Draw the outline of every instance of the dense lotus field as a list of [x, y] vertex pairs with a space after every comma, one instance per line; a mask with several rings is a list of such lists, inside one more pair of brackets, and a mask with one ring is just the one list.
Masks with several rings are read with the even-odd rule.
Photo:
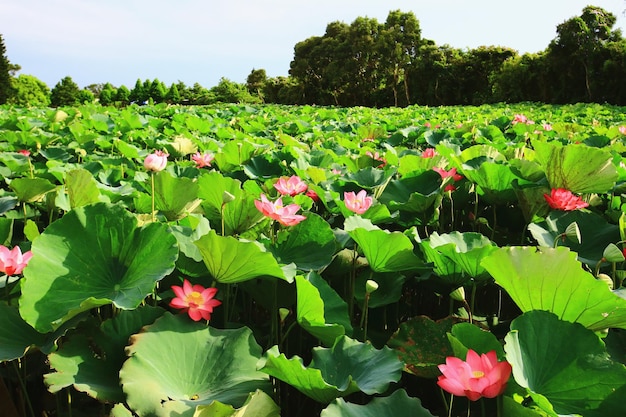
[[310, 417], [549, 416], [575, 415], [604, 417], [626, 415], [626, 293], [624, 289], [626, 234], [626, 120], [622, 108], [597, 105], [553, 106], [524, 104], [495, 106], [386, 109], [221, 105], [211, 107], [147, 106], [118, 109], [93, 105], [59, 109], [0, 108], [0, 413], [4, 416]]

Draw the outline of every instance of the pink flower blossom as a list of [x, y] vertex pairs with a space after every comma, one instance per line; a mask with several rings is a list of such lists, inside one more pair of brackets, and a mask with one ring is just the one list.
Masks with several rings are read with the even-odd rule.
[[282, 195], [286, 195], [293, 196], [304, 192], [308, 189], [308, 185], [299, 177], [294, 175], [290, 177], [282, 177], [274, 184], [274, 188]]
[[528, 119], [525, 115], [521, 114], [517, 114], [513, 116], [515, 117], [514, 118], [511, 123], [511, 124], [515, 125], [513, 124], [521, 123], [529, 125], [534, 124], [534, 121]]
[[291, 204], [283, 207], [282, 197], [279, 198], [274, 202], [269, 201], [265, 195], [261, 193], [260, 200], [255, 200], [254, 203], [258, 210], [265, 216], [277, 221], [284, 226], [292, 226], [296, 225], [307, 218], [304, 216], [295, 214], [300, 208], [300, 206], [296, 204]]
[[339, 175], [343, 172], [339, 169], [333, 168], [331, 171], [332, 174], [337, 175]]
[[373, 203], [373, 198], [367, 195], [365, 190], [361, 190], [357, 195], [353, 191], [349, 192], [344, 192], [344, 202], [347, 209], [357, 214], [362, 214], [370, 208]]
[[4, 273], [8, 276], [17, 275], [21, 273], [32, 257], [32, 252], [28, 251], [22, 254], [20, 247], [16, 246], [10, 250], [6, 247], [0, 244], [0, 271]]
[[456, 357], [446, 357], [446, 363], [438, 366], [443, 375], [439, 376], [437, 383], [441, 388], [454, 395], [467, 397], [471, 401], [475, 401], [483, 397], [490, 398], [494, 398], [500, 395], [505, 391], [507, 382], [510, 377], [512, 369], [511, 365], [507, 361], [498, 362], [495, 350], [481, 355], [470, 349], [467, 353], [466, 362]]
[[182, 287], [176, 286], [171, 287], [176, 297], [171, 300], [169, 305], [174, 308], [181, 309], [181, 312], [187, 312], [190, 318], [195, 321], [203, 319], [209, 321], [214, 308], [221, 305], [221, 301], [214, 299], [218, 288], [205, 288], [200, 285], [193, 285], [185, 278]]
[[543, 123], [542, 126], [543, 130], [546, 131], [551, 131], [553, 129], [551, 124], [549, 123]]
[[29, 157], [31, 154], [32, 153], [28, 150], [24, 149], [20, 150], [17, 151], [17, 152], [27, 157]]
[[310, 189], [306, 192], [306, 195], [312, 199], [317, 202], [320, 201], [320, 197], [318, 196], [316, 192]]
[[425, 122], [424, 125], [425, 127], [429, 128], [431, 127], [431, 123], [429, 122]]
[[157, 172], [161, 171], [166, 167], [168, 154], [158, 150], [153, 153], [147, 156], [144, 161], [144, 167], [149, 171]]
[[422, 158], [431, 158], [437, 155], [437, 153], [435, 149], [433, 148], [427, 148], [421, 153]]
[[622, 135], [626, 135], [626, 126], [620, 126], [619, 125], [618, 130]]
[[571, 191], [561, 188], [552, 189], [550, 195], [544, 193], [544, 197], [548, 204], [552, 209], [566, 211], [571, 211], [579, 209], [588, 207], [588, 203], [582, 200], [583, 199], [579, 196], [574, 195]]
[[202, 154], [200, 152], [196, 152], [193, 156], [192, 154], [192, 160], [196, 163], [196, 167], [198, 168], [211, 167], [211, 164], [215, 157], [212, 153], [206, 152]]
[[457, 173], [456, 168], [451, 168], [450, 170], [446, 171], [445, 169], [438, 167], [433, 167], [433, 170], [437, 172], [441, 175], [442, 179], [451, 178], [456, 182], [462, 179], [464, 177]]

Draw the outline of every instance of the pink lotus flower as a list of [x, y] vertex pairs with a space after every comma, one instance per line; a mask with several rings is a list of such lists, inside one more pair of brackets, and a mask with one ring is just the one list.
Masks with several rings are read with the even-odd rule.
[[543, 122], [542, 127], [544, 131], [549, 131], [553, 130], [552, 125], [548, 123], [544, 123]]
[[320, 201], [320, 197], [318, 196], [316, 192], [310, 189], [306, 192], [306, 195], [312, 199], [317, 202]]
[[20, 150], [17, 151], [17, 152], [27, 157], [29, 157], [31, 154], [32, 153], [28, 150], [24, 149]]
[[427, 148], [421, 153], [422, 158], [431, 158], [437, 155], [437, 153], [435, 149], [433, 148]]
[[448, 171], [442, 168], [438, 167], [433, 167], [433, 170], [437, 172], [441, 175], [442, 179], [451, 178], [456, 182], [462, 179], [464, 177], [457, 173], [457, 172], [456, 168], [452, 168]]
[[626, 135], [626, 126], [620, 126], [619, 125], [618, 130], [622, 135]]
[[21, 273], [32, 257], [32, 252], [28, 251], [22, 254], [20, 247], [16, 246], [10, 250], [6, 247], [0, 244], [0, 271], [4, 273], [8, 276], [17, 275]]
[[466, 362], [456, 357], [446, 357], [446, 363], [438, 366], [443, 375], [439, 376], [437, 383], [441, 388], [456, 396], [465, 396], [471, 401], [476, 401], [482, 397], [491, 398], [495, 398], [503, 393], [512, 370], [511, 365], [507, 362], [498, 362], [496, 352], [492, 350], [486, 354], [479, 355], [474, 351], [470, 349], [467, 353]]
[[282, 177], [274, 184], [274, 188], [282, 195], [286, 195], [293, 196], [304, 192], [308, 189], [308, 185], [298, 176], [294, 175], [290, 177]]
[[590, 205], [587, 202], [583, 201], [581, 197], [574, 195], [571, 191], [561, 188], [552, 189], [550, 195], [544, 193], [544, 197], [548, 204], [552, 209], [566, 211], [571, 211], [587, 207]]
[[205, 288], [200, 285], [193, 285], [185, 278], [182, 287], [176, 286], [171, 287], [176, 297], [171, 300], [169, 305], [174, 308], [181, 309], [181, 313], [187, 312], [190, 318], [195, 321], [204, 320], [210, 320], [214, 307], [221, 305], [221, 301], [214, 299], [218, 288]]
[[300, 208], [300, 206], [296, 204], [291, 204], [283, 207], [282, 197], [279, 198], [274, 202], [269, 201], [265, 195], [261, 193], [260, 200], [255, 200], [254, 203], [258, 210], [265, 216], [277, 221], [284, 226], [294, 226], [307, 218], [304, 216], [295, 214]]
[[211, 153], [206, 152], [202, 154], [200, 152], [196, 152], [193, 156], [192, 154], [192, 160], [196, 163], [196, 167], [198, 168], [211, 167], [211, 164], [215, 157], [215, 156]]
[[357, 214], [362, 214], [370, 208], [373, 203], [373, 198], [367, 195], [365, 190], [361, 190], [357, 195], [353, 192], [344, 192], [344, 202], [347, 209]]
[[147, 156], [144, 161], [144, 167], [149, 171], [157, 172], [161, 171], [166, 167], [168, 154], [158, 150], [153, 153]]

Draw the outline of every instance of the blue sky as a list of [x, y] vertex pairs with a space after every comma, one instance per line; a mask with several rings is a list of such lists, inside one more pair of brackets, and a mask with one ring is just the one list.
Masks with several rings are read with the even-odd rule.
[[168, 85], [179, 80], [190, 86], [197, 82], [208, 88], [217, 85], [221, 76], [242, 84], [252, 69], [266, 69], [268, 76], [287, 75], [295, 44], [310, 37], [323, 35], [327, 24], [333, 21], [349, 23], [359, 16], [375, 18], [383, 24], [390, 10], [412, 11], [419, 20], [423, 37], [434, 40], [437, 45], [447, 44], [459, 48], [472, 48], [483, 45], [496, 45], [510, 47], [521, 53], [542, 51], [556, 35], [556, 26], [571, 17], [579, 15], [588, 3], [601, 7], [618, 16], [617, 26], [626, 34], [625, 1], [531, 0], [513, 2], [501, 0], [322, 0], [308, 1], [286, 0], [24, 0], [2, 0], [0, 4], [0, 33], [3, 37], [9, 60], [22, 66], [21, 73], [34, 75], [52, 87], [68, 74], [81, 87], [94, 83], [110, 82], [116, 86], [125, 85], [131, 89], [137, 79], [159, 79]]

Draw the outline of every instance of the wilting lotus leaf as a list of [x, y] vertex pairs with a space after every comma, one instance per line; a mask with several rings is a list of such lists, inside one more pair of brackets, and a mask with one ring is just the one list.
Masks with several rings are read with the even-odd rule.
[[20, 304], [20, 313], [27, 322], [41, 332], [48, 332], [58, 327], [65, 321], [83, 311], [111, 303], [122, 309], [135, 309], [153, 289], [157, 282], [172, 271], [178, 255], [176, 240], [163, 224], [153, 223], [138, 228], [135, 216], [119, 206], [102, 203], [97, 203], [72, 210], [46, 228], [32, 244], [33, 257], [25, 269]]
[[235, 409], [231, 406], [215, 401], [208, 405], [204, 405], [198, 406], [193, 417], [280, 417], [280, 409], [268, 394], [262, 391], [258, 390], [250, 394], [247, 400], [241, 408]]
[[400, 324], [399, 328], [386, 344], [396, 351], [399, 357], [404, 363], [404, 371], [418, 376], [428, 378], [434, 378], [441, 374], [437, 365], [445, 363], [446, 357], [454, 355], [447, 335], [452, 329], [455, 320], [450, 317], [440, 320], [434, 321], [425, 316], [419, 316], [410, 319]]
[[85, 392], [92, 397], [104, 402], [121, 402], [125, 400], [125, 396], [120, 386], [119, 375], [119, 370], [126, 359], [124, 350], [131, 335], [139, 332], [142, 327], [152, 323], [164, 313], [163, 309], [153, 307], [143, 306], [135, 310], [121, 311], [119, 315], [106, 321], [98, 328], [93, 328], [93, 333], [83, 331], [71, 334], [56, 352], [51, 353], [48, 357], [51, 367], [55, 372], [44, 375], [44, 380], [50, 391], [55, 393], [66, 387], [72, 386], [79, 391]]
[[348, 314], [347, 304], [330, 286], [325, 280], [315, 273], [308, 273], [307, 278], [296, 276], [297, 300], [297, 321], [305, 330], [328, 346], [332, 345], [338, 336], [346, 334], [351, 335], [352, 328]]
[[220, 330], [199, 322], [193, 322], [185, 315], [167, 313], [141, 332], [132, 336], [127, 351], [129, 357], [121, 368], [120, 379], [129, 407], [141, 417], [148, 416], [169, 417], [174, 415], [182, 417], [192, 417], [197, 406], [209, 404], [214, 401], [239, 407], [246, 401], [248, 394], [259, 389], [266, 391], [271, 388], [266, 374], [257, 371], [256, 366], [262, 351], [248, 328]]
[[280, 263], [295, 263], [298, 268], [302, 270], [318, 270], [326, 266], [330, 263], [335, 252], [335, 240], [334, 235], [328, 223], [318, 215], [308, 212], [306, 221], [303, 221], [287, 230], [279, 231], [278, 238], [278, 242], [273, 252]]
[[356, 242], [365, 255], [369, 263], [370, 268], [376, 272], [393, 272], [410, 270], [425, 269], [426, 267], [422, 260], [415, 255], [413, 245], [410, 239], [405, 235], [400, 232], [390, 232], [379, 228], [375, 226], [369, 221], [356, 216], [351, 216], [345, 220], [344, 226], [345, 230]]
[[522, 311], [545, 310], [554, 313], [560, 319], [581, 324], [589, 329], [596, 331], [608, 328], [626, 328], [626, 300], [611, 292], [606, 284], [595, 279], [593, 275], [583, 269], [580, 263], [576, 259], [576, 254], [565, 248], [506, 247], [497, 250], [483, 260], [482, 264], [499, 285], [503, 287]]
[[376, 350], [370, 343], [363, 343], [344, 336], [337, 338], [332, 348], [313, 348], [313, 359], [308, 367], [304, 367], [301, 357], [295, 356], [291, 359], [287, 359], [284, 354], [279, 353], [277, 346], [270, 348], [259, 364], [259, 369], [289, 384], [311, 398], [322, 403], [330, 403], [333, 399], [361, 391], [369, 395], [384, 392], [391, 382], [396, 382], [400, 379], [403, 365], [394, 351], [386, 347], [381, 350]]
[[220, 283], [233, 283], [240, 282], [263, 276], [270, 276], [291, 281], [293, 277], [287, 275], [270, 252], [266, 252], [261, 246], [254, 242], [241, 241], [231, 236], [220, 236], [213, 230], [194, 242], [198, 247], [205, 263], [210, 273]]
[[45, 341], [45, 335], [38, 332], [21, 318], [18, 311], [17, 306], [9, 306], [4, 304], [0, 304], [0, 362], [5, 361], [10, 361], [22, 357], [28, 350], [32, 346], [41, 346]]
[[559, 415], [579, 414], [593, 417], [616, 416], [626, 415], [626, 403], [623, 399], [626, 392], [626, 366], [611, 360], [601, 339], [591, 331], [578, 324], [560, 320], [552, 313], [537, 310], [528, 312], [512, 321], [510, 333], [505, 337], [505, 348], [507, 359], [512, 364], [515, 381], [521, 386], [529, 389], [531, 393], [545, 397], [551, 404]]
[[100, 194], [96, 181], [91, 173], [85, 169], [76, 169], [66, 173], [65, 182], [65, 187], [69, 197], [71, 208], [74, 208], [98, 202]]
[[428, 239], [430, 248], [439, 252], [460, 267], [463, 273], [478, 280], [488, 278], [484, 276], [485, 269], [480, 264], [482, 259], [498, 248], [495, 244], [482, 234], [474, 232], [465, 232], [463, 233], [454, 231], [448, 234], [440, 234], [433, 232]]
[[608, 150], [580, 145], [562, 145], [556, 142], [545, 142], [537, 140], [532, 142], [537, 158], [544, 168], [548, 182], [552, 188], [563, 188], [577, 194], [588, 193], [605, 193], [613, 188], [618, 178], [618, 172], [612, 161], [612, 155]]
[[401, 389], [396, 391], [387, 397], [377, 397], [373, 399], [367, 404], [363, 405], [348, 403], [340, 398], [337, 399], [320, 413], [320, 417], [380, 417], [384, 416], [403, 417], [434, 417], [427, 409], [422, 406], [420, 399], [409, 397], [405, 390]]

